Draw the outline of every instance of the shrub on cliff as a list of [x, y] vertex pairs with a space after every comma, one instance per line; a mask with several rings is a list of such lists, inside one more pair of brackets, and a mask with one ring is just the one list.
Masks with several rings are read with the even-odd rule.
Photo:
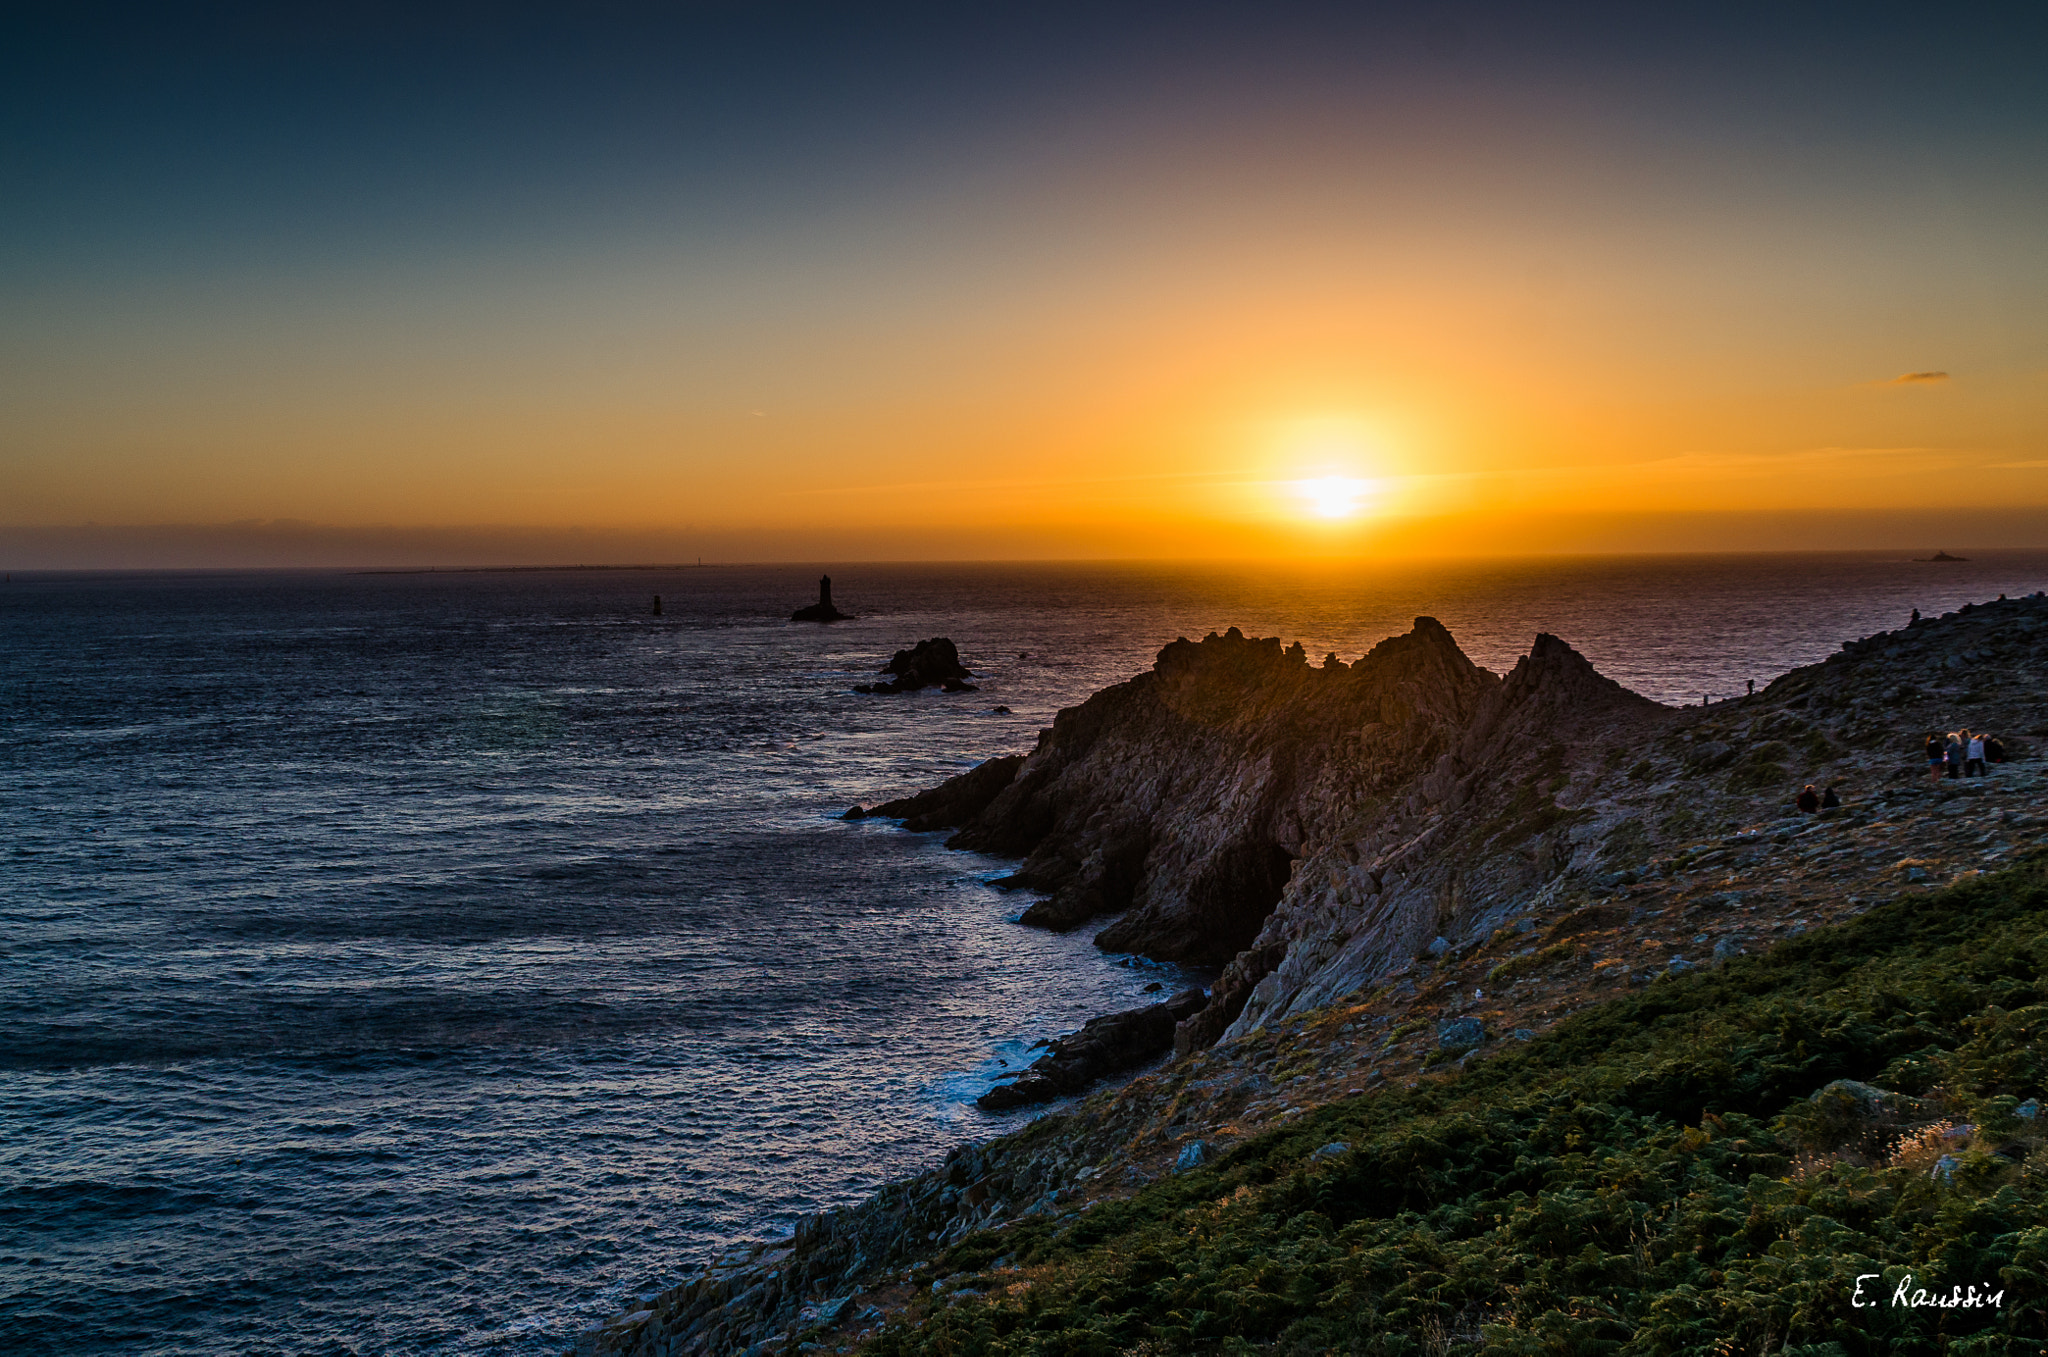
[[[1064, 1223], [1034, 1222], [959, 1245], [950, 1264], [980, 1268], [1000, 1250], [1026, 1264], [1030, 1285], [932, 1305], [920, 1328], [890, 1328], [869, 1349], [880, 1354], [1112, 1354], [1134, 1352], [1582, 1353], [1793, 1352], [1840, 1355], [2037, 1352], [2048, 1345], [2048, 1154], [2035, 1130], [2048, 1050], [2048, 865], [2039, 860], [1936, 895], [1904, 900], [1712, 972], [1672, 978], [1583, 1014], [1524, 1047], [1450, 1077], [1332, 1105], [1214, 1161]], [[1895, 1298], [1970, 1296], [1979, 1304], [1900, 1306]]]

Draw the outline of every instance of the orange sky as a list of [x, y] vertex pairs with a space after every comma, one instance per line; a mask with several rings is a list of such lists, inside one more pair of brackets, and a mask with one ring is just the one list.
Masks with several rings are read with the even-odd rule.
[[[0, 343], [0, 527], [298, 520], [337, 527], [534, 527], [699, 535], [731, 554], [780, 554], [860, 528], [878, 556], [954, 555], [980, 531], [998, 555], [1194, 556], [1526, 549], [1552, 524], [1675, 514], [1966, 510], [2048, 508], [2048, 253], [2036, 130], [1995, 145], [1967, 120], [1900, 142], [1731, 102], [1708, 109], [1640, 85], [1588, 91], [1505, 58], [1469, 79], [1404, 77], [1363, 103], [1323, 92], [1255, 103], [1101, 92], [1074, 126], [996, 118], [940, 148], [909, 141], [811, 194], [798, 171], [725, 213], [514, 214], [427, 224], [388, 205], [358, 239], [298, 230], [247, 249], [12, 241]], [[1342, 515], [1300, 485], [1332, 476], [1344, 483]], [[1930, 530], [1926, 542], [1981, 542], [1969, 529]]]

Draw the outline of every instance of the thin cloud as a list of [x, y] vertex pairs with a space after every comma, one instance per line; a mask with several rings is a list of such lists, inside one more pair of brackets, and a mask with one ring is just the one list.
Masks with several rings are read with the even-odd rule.
[[1944, 371], [1923, 371], [1906, 373], [1879, 384], [1891, 386], [1944, 383], [1950, 381], [1950, 375]]
[[[1218, 482], [1229, 484], [1245, 473], [1230, 471], [1198, 471], [1194, 472], [1140, 473], [1117, 476], [986, 479], [959, 479], [811, 487], [804, 487], [791, 492], [798, 495], [854, 495], [926, 490], [990, 490], [1069, 487], [1130, 484], [1149, 482]], [[1262, 484], [1255, 480], [1243, 484]]]
[[2014, 462], [1990, 464], [1987, 469], [2048, 469], [2048, 460], [2030, 460]]

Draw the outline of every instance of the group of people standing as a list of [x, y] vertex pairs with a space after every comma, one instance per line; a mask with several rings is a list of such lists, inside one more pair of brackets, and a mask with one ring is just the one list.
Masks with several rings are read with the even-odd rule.
[[[2006, 762], [2005, 745], [1994, 735], [1961, 729], [1946, 734], [1934, 733], [1927, 736], [1925, 745], [1930, 785], [1937, 785], [1944, 777], [1955, 779], [1988, 775], [1990, 765]], [[1805, 814], [1840, 806], [1840, 798], [1832, 784], [1823, 791], [1808, 783], [1795, 798], [1796, 809]]]
[[1988, 764], [2005, 762], [2005, 749], [1996, 736], [1963, 729], [1946, 734], [1929, 734], [1925, 744], [1930, 784], [1937, 784], [1943, 777], [1952, 778], [1988, 775]]

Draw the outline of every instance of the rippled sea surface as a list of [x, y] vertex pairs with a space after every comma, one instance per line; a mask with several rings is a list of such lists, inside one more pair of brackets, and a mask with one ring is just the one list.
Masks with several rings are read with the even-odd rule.
[[[1628, 685], [1670, 703], [1730, 694], [1908, 615], [2048, 586], [2048, 554], [1988, 553], [1962, 565], [1917, 565], [1902, 554], [1280, 569], [1065, 566], [843, 567], [834, 592], [860, 620], [824, 628], [778, 620], [814, 596], [816, 569], [781, 567], [414, 574], [13, 575], [0, 601], [0, 1350], [74, 1353], [555, 1353], [626, 1294], [675, 1280], [726, 1238], [769, 1233], [1017, 1122], [976, 1112], [970, 1099], [1031, 1043], [1184, 977], [1013, 924], [1022, 902], [987, 885], [1006, 866], [879, 823], [836, 820], [848, 803], [922, 787], [994, 753], [1026, 748], [1057, 709], [1146, 667], [1161, 643], [1234, 625], [1352, 658], [1420, 613], [1439, 616], [1481, 664], [1505, 670], [1539, 630], [1558, 633]], [[983, 683], [978, 695], [852, 693], [899, 646], [950, 635]]]

